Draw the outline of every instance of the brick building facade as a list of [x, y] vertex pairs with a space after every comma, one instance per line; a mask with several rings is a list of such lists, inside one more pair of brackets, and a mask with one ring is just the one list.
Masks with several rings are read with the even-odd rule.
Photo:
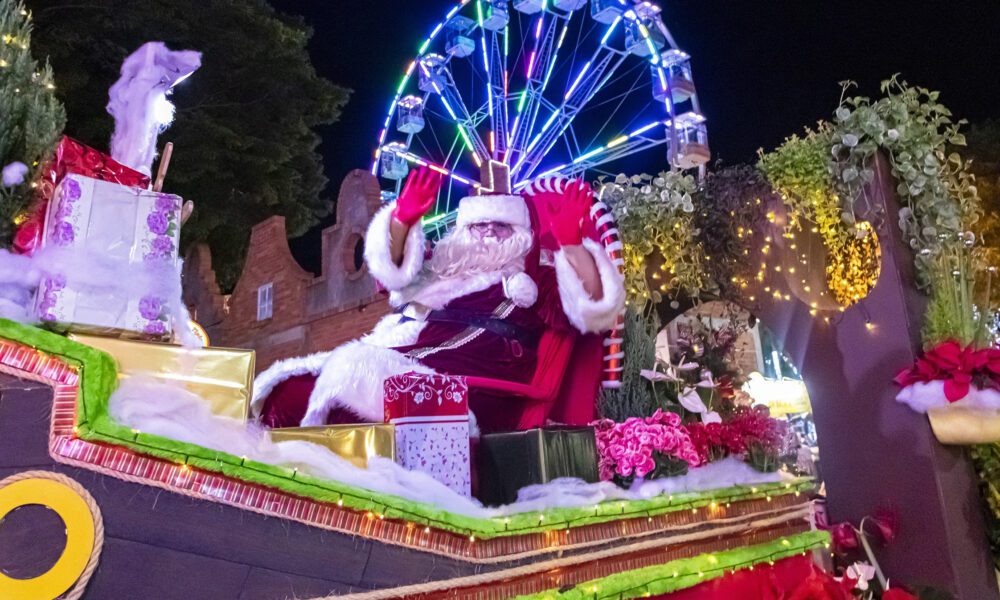
[[284, 217], [271, 217], [253, 228], [242, 273], [231, 295], [223, 296], [211, 267], [211, 256], [206, 245], [194, 246], [187, 256], [183, 275], [184, 299], [193, 317], [204, 326], [215, 346], [256, 349], [258, 372], [280, 359], [331, 349], [370, 330], [389, 309], [386, 296], [379, 294], [363, 260], [364, 233], [371, 218], [379, 206], [379, 188], [376, 178], [366, 171], [356, 170], [347, 175], [338, 194], [336, 223], [322, 232], [322, 263], [320, 275], [315, 275], [300, 267], [288, 247]]

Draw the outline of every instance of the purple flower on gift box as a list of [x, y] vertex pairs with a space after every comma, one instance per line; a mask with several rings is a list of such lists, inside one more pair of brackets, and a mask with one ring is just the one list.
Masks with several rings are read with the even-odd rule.
[[74, 227], [69, 223], [65, 221], [61, 221], [56, 224], [53, 229], [53, 239], [57, 245], [67, 245], [72, 243], [75, 239]]
[[152, 335], [162, 335], [166, 333], [166, 326], [164, 322], [156, 320], [158, 321], [151, 321], [145, 325], [144, 329], [144, 333]]
[[156, 211], [166, 213], [174, 211], [177, 209], [177, 204], [176, 197], [168, 194], [158, 194], [155, 204]]
[[78, 182], [73, 179], [66, 179], [63, 183], [63, 187], [62, 196], [65, 202], [70, 202], [75, 201], [81, 197], [81, 190]]
[[162, 235], [166, 233], [169, 226], [169, 222], [166, 214], [161, 212], [151, 212], [147, 218], [147, 225], [150, 231], [158, 235]]
[[172, 238], [165, 236], [158, 236], [152, 240], [150, 247], [150, 253], [146, 255], [146, 259], [168, 257], [174, 250], [174, 244]]
[[163, 309], [163, 303], [160, 298], [153, 296], [146, 296], [141, 298], [139, 304], [139, 311], [142, 317], [148, 320], [158, 319]]
[[72, 213], [72, 205], [67, 202], [62, 202], [56, 212], [55, 217], [57, 221], [63, 221], [69, 217]]

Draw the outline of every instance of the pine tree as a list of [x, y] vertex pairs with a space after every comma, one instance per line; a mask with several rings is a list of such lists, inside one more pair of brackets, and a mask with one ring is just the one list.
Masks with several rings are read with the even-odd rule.
[[22, 162], [30, 168], [22, 183], [10, 186], [0, 185], [0, 247], [8, 246], [14, 229], [14, 220], [28, 207], [32, 193], [32, 182], [39, 166], [45, 161], [57, 142], [65, 123], [65, 110], [55, 96], [52, 72], [47, 62], [41, 68], [30, 52], [31, 16], [20, 1], [0, 0], [0, 168], [15, 162]]

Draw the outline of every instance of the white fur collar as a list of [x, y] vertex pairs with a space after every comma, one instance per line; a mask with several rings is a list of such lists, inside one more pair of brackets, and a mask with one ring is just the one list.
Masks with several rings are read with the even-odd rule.
[[503, 278], [503, 273], [499, 271], [484, 273], [479, 273], [465, 277], [443, 279], [437, 278], [426, 280], [427, 274], [414, 284], [390, 295], [390, 303], [394, 306], [399, 306], [411, 302], [415, 302], [433, 310], [440, 310], [451, 301], [470, 294], [482, 291], [501, 282]]

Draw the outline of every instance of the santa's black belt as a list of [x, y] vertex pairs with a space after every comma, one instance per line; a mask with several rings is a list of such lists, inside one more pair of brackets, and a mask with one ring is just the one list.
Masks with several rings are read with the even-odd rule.
[[[483, 315], [475, 312], [458, 309], [447, 309], [433, 310], [428, 313], [424, 321], [429, 322], [450, 323], [482, 329], [511, 340], [515, 340], [526, 346], [536, 347], [539, 339], [539, 334], [527, 328], [499, 319]], [[401, 322], [416, 320], [401, 313], [404, 307], [396, 311], [401, 314]]]

